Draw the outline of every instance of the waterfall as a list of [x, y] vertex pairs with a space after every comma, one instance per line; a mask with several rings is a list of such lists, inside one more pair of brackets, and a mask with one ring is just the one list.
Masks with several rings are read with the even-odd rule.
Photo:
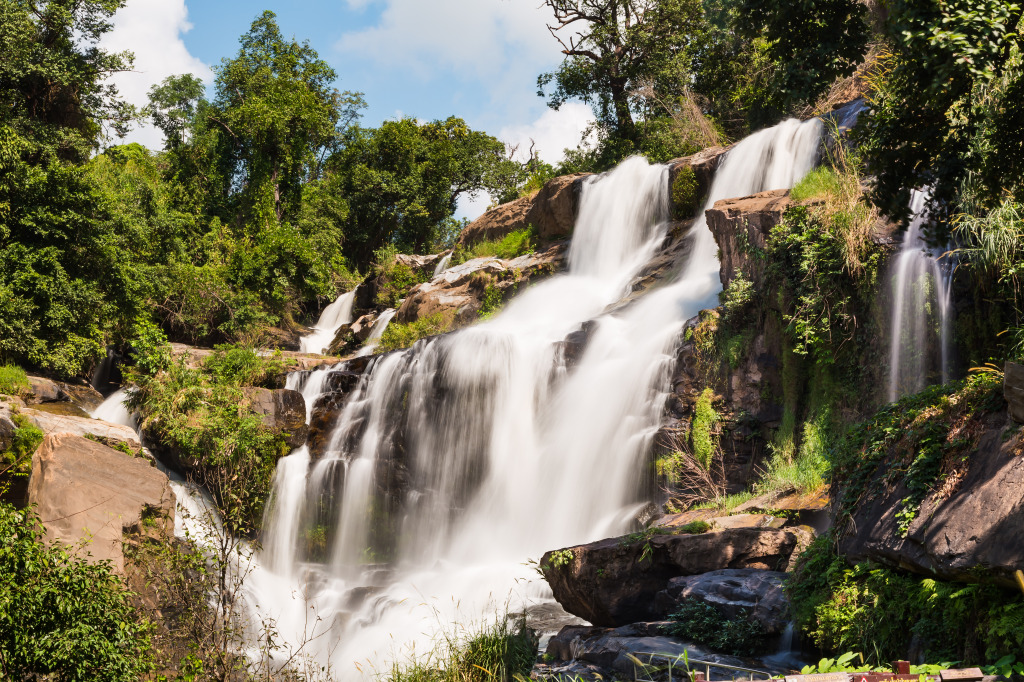
[[374, 324], [362, 348], [356, 353], [356, 357], [363, 357], [372, 354], [379, 344], [379, 341], [387, 327], [396, 313], [395, 309], [389, 308], [382, 312]]
[[[420, 652], [440, 626], [474, 623], [507, 603], [513, 611], [550, 601], [550, 590], [523, 563], [547, 550], [626, 532], [643, 500], [643, 464], [661, 422], [683, 321], [716, 303], [720, 288], [715, 242], [701, 212], [688, 233], [690, 247], [674, 280], [622, 306], [634, 277], [664, 244], [669, 223], [668, 168], [631, 157], [611, 172], [585, 180], [566, 272], [525, 289], [489, 321], [451, 334], [421, 341], [406, 351], [374, 358], [338, 416], [323, 457], [314, 462], [305, 446], [280, 461], [268, 513], [262, 562], [272, 570], [254, 573], [247, 587], [263, 618], [271, 618], [283, 639], [342, 674], [357, 677], [414, 645]], [[707, 202], [792, 186], [814, 165], [820, 144], [821, 123], [789, 121], [746, 138], [727, 153], [712, 184]], [[587, 345], [572, 367], [566, 364], [558, 344], [589, 320]], [[313, 373], [291, 383], [306, 392]]]
[[941, 377], [942, 384], [950, 381], [951, 365], [950, 332], [951, 318], [950, 313], [951, 279], [948, 269], [943, 267], [942, 251], [928, 248], [923, 229], [928, 221], [927, 205], [929, 197], [927, 191], [913, 191], [911, 203], [912, 219], [904, 235], [901, 250], [892, 267], [892, 308], [888, 399], [893, 401], [904, 395], [920, 392], [928, 384], [930, 376]]
[[444, 272], [445, 272], [452, 257], [454, 252], [450, 251], [439, 259], [432, 276], [434, 279]]
[[352, 313], [355, 295], [355, 288], [353, 290], [342, 294], [332, 303], [324, 309], [312, 333], [300, 339], [300, 351], [306, 353], [324, 353], [332, 342], [339, 328], [343, 325], [352, 322]]

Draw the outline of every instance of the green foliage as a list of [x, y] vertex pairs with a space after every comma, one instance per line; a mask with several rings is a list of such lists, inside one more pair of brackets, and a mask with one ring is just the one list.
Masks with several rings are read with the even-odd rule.
[[871, 654], [876, 665], [905, 656], [912, 638], [923, 647], [926, 660], [958, 661], [963, 665], [975, 665], [1011, 654], [1019, 657], [1024, 653], [1024, 602], [1020, 595], [992, 585], [951, 583], [901, 573], [869, 564], [860, 564], [851, 568], [835, 553], [832, 539], [826, 536], [817, 539], [800, 558], [800, 564], [787, 585], [797, 623], [823, 651], [832, 653], [856, 651]]
[[0, 394], [19, 396], [30, 390], [26, 372], [18, 366], [12, 365], [0, 366]]
[[503, 291], [493, 284], [488, 284], [483, 293], [478, 314], [481, 319], [486, 319], [494, 315], [501, 307], [504, 301]]
[[280, 351], [270, 356], [258, 354], [254, 349], [240, 346], [220, 345], [215, 348], [213, 353], [204, 361], [203, 370], [211, 375], [215, 381], [232, 385], [274, 388], [286, 371], [286, 362], [281, 359]]
[[677, 219], [686, 219], [692, 217], [700, 207], [702, 198], [699, 194], [699, 184], [694, 171], [691, 166], [685, 165], [678, 170], [671, 189], [671, 198]]
[[849, 430], [835, 453], [833, 464], [833, 478], [843, 486], [839, 502], [840, 514], [850, 514], [869, 492], [877, 474], [888, 484], [904, 483], [910, 493], [901, 503], [898, 516], [900, 530], [905, 536], [924, 499], [939, 487], [946, 477], [966, 465], [968, 454], [976, 448], [977, 429], [971, 427], [987, 413], [1000, 409], [1004, 405], [1000, 377], [988, 374], [976, 374], [963, 381], [931, 387], [885, 407], [870, 419]]
[[258, 529], [263, 516], [263, 507], [269, 495], [277, 459], [288, 452], [285, 435], [273, 432], [264, 424], [261, 417], [250, 409], [243, 382], [254, 380], [263, 382], [281, 372], [280, 359], [259, 357], [251, 350], [220, 347], [200, 369], [189, 369], [182, 361], [169, 363], [155, 374], [146, 374], [138, 365], [129, 376], [136, 387], [129, 400], [130, 408], [139, 412], [142, 418], [141, 425], [157, 447], [168, 451], [192, 471], [192, 475], [212, 493], [228, 528], [235, 533], [250, 534]]
[[667, 617], [673, 623], [665, 627], [665, 632], [684, 641], [707, 645], [713, 649], [730, 654], [747, 656], [762, 653], [767, 641], [767, 634], [761, 624], [743, 615], [733, 619], [727, 619], [713, 606], [702, 601], [690, 599], [682, 602], [677, 611]]
[[444, 333], [451, 329], [454, 319], [454, 313], [450, 311], [443, 311], [419, 319], [409, 323], [390, 323], [381, 336], [378, 351], [385, 352], [410, 347], [420, 339]]
[[863, 58], [868, 40], [869, 31], [865, 20], [866, 10], [864, 5], [852, 0], [744, 0], [740, 3], [741, 31], [753, 38], [764, 37], [767, 55], [775, 65], [771, 87], [787, 108], [813, 102], [832, 85], [835, 80], [850, 75]]
[[32, 456], [42, 442], [45, 434], [24, 416], [14, 412], [12, 419], [16, 427], [13, 433], [10, 447], [6, 450], [0, 451], [0, 476], [8, 477], [15, 476], [28, 476], [31, 470], [31, 462]]
[[551, 570], [557, 570], [569, 565], [574, 561], [575, 557], [574, 549], [564, 549], [562, 550], [557, 550], [550, 553], [550, 558], [548, 564]]
[[377, 290], [375, 302], [379, 306], [386, 308], [396, 308], [400, 300], [404, 298], [412, 287], [427, 280], [429, 273], [419, 273], [406, 263], [398, 260], [398, 250], [393, 246], [389, 246], [379, 249], [375, 254], [375, 261], [370, 271], [375, 277], [375, 283]]
[[506, 615], [497, 619], [495, 623], [476, 632], [446, 633], [428, 654], [404, 663], [396, 662], [382, 678], [388, 682], [486, 682], [527, 678], [536, 659], [538, 642], [535, 634], [526, 625], [524, 617], [513, 621]]
[[703, 534], [709, 531], [712, 526], [708, 522], [701, 520], [694, 520], [680, 527], [679, 528], [679, 533], [692, 535], [699, 534]]
[[107, 562], [89, 563], [59, 544], [47, 544], [40, 521], [31, 510], [20, 510], [0, 502], [0, 659], [5, 678], [17, 680], [41, 676], [62, 682], [74, 682], [100, 679], [127, 682], [142, 679], [151, 669], [150, 624], [135, 611], [128, 591]]
[[719, 419], [719, 417], [712, 404], [715, 398], [714, 390], [706, 387], [695, 403], [690, 434], [694, 456], [705, 470], [709, 470], [718, 446], [718, 439], [714, 428]]
[[831, 194], [838, 194], [841, 190], [841, 179], [839, 173], [833, 168], [826, 166], [819, 166], [811, 171], [793, 187], [790, 193], [790, 197], [793, 201], [798, 203], [813, 199], [822, 198]]
[[538, 238], [535, 228], [531, 225], [512, 232], [499, 239], [479, 242], [468, 248], [457, 245], [450, 261], [450, 266], [455, 266], [476, 258], [497, 258], [505, 260], [510, 260], [531, 253], [535, 250]]

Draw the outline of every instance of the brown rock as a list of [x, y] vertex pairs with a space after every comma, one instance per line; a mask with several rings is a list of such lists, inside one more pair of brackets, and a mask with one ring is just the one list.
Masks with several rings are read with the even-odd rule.
[[48, 402], [55, 402], [62, 399], [59, 385], [55, 382], [45, 378], [33, 376], [29, 376], [28, 380], [30, 387], [30, 392], [26, 397], [26, 402], [30, 404], [36, 404]]
[[480, 242], [500, 239], [510, 233], [534, 225], [541, 240], [548, 241], [566, 238], [572, 233], [578, 208], [581, 181], [590, 174], [576, 174], [557, 177], [549, 181], [534, 195], [517, 199], [489, 210], [465, 228], [459, 238], [458, 243], [464, 246], [471, 246]]
[[65, 383], [59, 384], [62, 399], [71, 402], [87, 413], [91, 413], [103, 403], [104, 399], [103, 395], [91, 386], [87, 385], [80, 385]]
[[132, 457], [90, 440], [70, 434], [48, 434], [34, 456], [29, 484], [29, 503], [35, 505], [48, 537], [72, 545], [83, 544], [80, 550], [93, 561], [111, 560], [117, 572], [123, 572], [122, 529], [135, 525], [145, 516], [160, 525], [173, 524], [175, 498], [166, 475], [155, 468], [145, 459]]
[[764, 282], [764, 263], [750, 255], [750, 248], [764, 249], [766, 245], [766, 239], [772, 228], [781, 222], [784, 212], [790, 206], [789, 190], [772, 190], [746, 197], [721, 200], [705, 212], [708, 224], [720, 249], [720, 276], [723, 286], [727, 286], [738, 272], [742, 272], [752, 280], [757, 288]]
[[112, 442], [124, 442], [135, 448], [141, 447], [137, 433], [131, 427], [86, 417], [57, 414], [41, 410], [29, 408], [23, 408], [19, 412], [46, 434], [66, 433], [84, 437], [89, 436]]
[[[628, 536], [610, 539], [562, 550], [557, 555], [549, 551], [541, 558], [541, 567], [556, 599], [565, 610], [596, 625], [613, 626], [657, 618], [654, 596], [665, 589], [672, 578], [725, 569], [753, 568], [767, 570], [788, 570], [796, 556], [812, 540], [812, 534], [802, 529], [737, 528], [692, 535], [674, 535], [656, 534], [646, 537]], [[571, 552], [572, 559], [567, 559], [565, 552]]]
[[250, 409], [261, 416], [263, 422], [268, 428], [286, 435], [288, 445], [293, 448], [299, 447], [305, 442], [307, 433], [305, 399], [300, 392], [288, 389], [272, 389], [244, 387], [243, 392], [249, 402]]
[[1008, 362], [1004, 365], [1004, 396], [1008, 404], [1009, 416], [1018, 423], [1024, 423], [1024, 365]]
[[[310, 370], [321, 366], [337, 364], [341, 359], [317, 354], [288, 351], [281, 351], [281, 357], [288, 363], [290, 370]], [[207, 357], [213, 353], [213, 349], [197, 347], [179, 343], [171, 343], [172, 354], [175, 359], [183, 358], [187, 367], [194, 369], [200, 367]]]
[[910, 494], [905, 484], [887, 485], [884, 479], [887, 469], [882, 465], [868, 486], [877, 492], [855, 510], [841, 537], [839, 549], [852, 562], [868, 559], [939, 578], [975, 582], [982, 575], [1010, 587], [1014, 586], [1013, 572], [1024, 566], [1024, 459], [1021, 454], [1021, 433], [1009, 434], [1005, 411], [986, 416], [976, 450], [968, 454], [969, 466], [958, 488], [946, 498], [938, 490], [925, 499], [915, 520], [910, 524], [906, 537], [901, 537], [896, 518], [902, 500]]

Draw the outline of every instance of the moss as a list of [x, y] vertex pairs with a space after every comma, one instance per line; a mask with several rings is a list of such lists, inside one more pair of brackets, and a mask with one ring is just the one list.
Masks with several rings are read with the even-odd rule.
[[377, 351], [384, 352], [410, 347], [420, 339], [444, 333], [451, 329], [454, 321], [454, 311], [444, 311], [407, 323], [390, 323], [381, 336]]
[[672, 185], [671, 196], [676, 218], [682, 220], [693, 217], [700, 207], [701, 200], [699, 184], [694, 170], [689, 166], [682, 166], [677, 171]]

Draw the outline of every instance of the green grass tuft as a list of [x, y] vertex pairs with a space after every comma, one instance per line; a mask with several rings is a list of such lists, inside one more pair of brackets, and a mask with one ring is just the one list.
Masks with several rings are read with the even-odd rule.
[[444, 311], [407, 323], [390, 323], [381, 336], [377, 349], [378, 352], [386, 352], [410, 347], [420, 339], [444, 333], [451, 329], [454, 319], [454, 313], [450, 311]]
[[534, 226], [527, 227], [510, 233], [500, 240], [486, 241], [476, 244], [468, 249], [457, 247], [450, 263], [454, 266], [476, 258], [493, 257], [505, 260], [513, 259], [535, 251], [536, 233]]
[[0, 394], [15, 395], [21, 395], [27, 392], [30, 387], [26, 372], [18, 366], [12, 365], [0, 366]]

